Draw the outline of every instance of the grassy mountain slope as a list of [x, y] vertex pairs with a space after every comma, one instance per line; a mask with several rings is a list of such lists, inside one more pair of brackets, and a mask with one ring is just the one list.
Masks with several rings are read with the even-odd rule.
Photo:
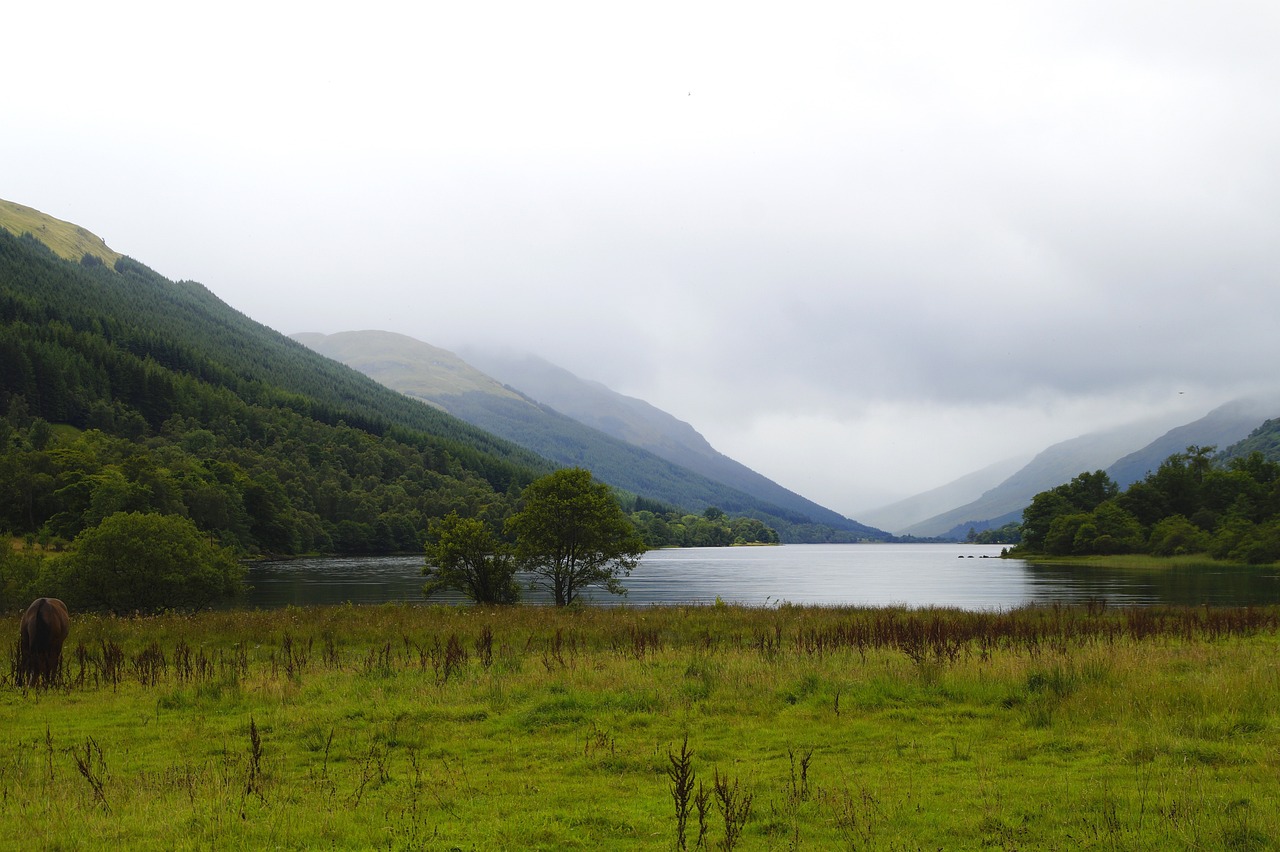
[[109, 248], [103, 240], [82, 227], [60, 220], [36, 210], [13, 202], [0, 199], [0, 225], [16, 237], [28, 232], [60, 257], [67, 260], [80, 261], [87, 255], [95, 257], [108, 267], [113, 267], [121, 255]]
[[593, 428], [492, 379], [449, 352], [400, 334], [364, 331], [330, 335], [300, 334], [294, 338], [324, 354], [345, 362], [394, 389], [428, 403], [561, 464], [589, 467], [600, 479], [622, 489], [696, 512], [713, 505], [728, 513], [756, 517], [776, 529], [785, 541], [885, 538], [884, 532], [857, 524], [823, 509], [823, 516], [770, 502], [765, 498], [689, 470], [639, 446]]
[[430, 404], [437, 398], [460, 396], [470, 393], [480, 393], [517, 402], [526, 402], [524, 397], [473, 367], [451, 352], [400, 334], [385, 331], [370, 330], [335, 334], [301, 333], [290, 335], [293, 339], [376, 380], [380, 383]]
[[849, 519], [786, 488], [714, 449], [691, 425], [646, 402], [617, 393], [602, 384], [581, 379], [566, 370], [537, 357], [507, 355], [493, 350], [465, 349], [462, 356], [483, 371], [532, 398], [588, 426], [646, 450], [667, 461], [793, 513], [833, 527], [883, 535], [879, 530]]

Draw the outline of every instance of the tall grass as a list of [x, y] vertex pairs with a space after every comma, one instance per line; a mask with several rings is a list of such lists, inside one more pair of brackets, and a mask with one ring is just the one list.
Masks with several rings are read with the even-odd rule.
[[1280, 840], [1277, 794], [1280, 674], [1275, 663], [1280, 611], [1273, 609], [1115, 609], [1097, 603], [989, 613], [905, 609], [688, 607], [592, 609], [354, 606], [131, 618], [76, 616], [58, 688], [22, 692], [7, 675], [0, 704], [0, 821], [7, 837], [28, 836], [36, 846], [162, 848], [594, 849], [1271, 848]]

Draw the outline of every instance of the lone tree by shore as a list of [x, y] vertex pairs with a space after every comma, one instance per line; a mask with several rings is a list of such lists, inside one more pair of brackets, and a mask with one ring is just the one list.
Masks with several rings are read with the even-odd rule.
[[438, 591], [450, 589], [459, 591], [478, 604], [510, 604], [519, 601], [520, 591], [515, 578], [516, 565], [509, 546], [498, 539], [487, 522], [479, 518], [462, 518], [454, 511], [444, 518], [430, 523], [431, 538], [425, 547], [428, 563], [423, 572], [428, 578], [423, 590], [428, 597]]
[[532, 482], [522, 493], [523, 510], [506, 521], [506, 531], [516, 538], [515, 555], [519, 566], [534, 575], [533, 585], [551, 591], [556, 606], [565, 606], [574, 602], [585, 588], [598, 585], [613, 594], [626, 594], [620, 580], [631, 572], [645, 550], [644, 542], [622, 510], [607, 485], [594, 482], [588, 469], [572, 468], [557, 471]]

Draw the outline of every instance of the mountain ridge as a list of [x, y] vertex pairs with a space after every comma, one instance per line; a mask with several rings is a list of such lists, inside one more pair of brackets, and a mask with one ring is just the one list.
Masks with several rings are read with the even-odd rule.
[[1280, 415], [1280, 398], [1264, 396], [1236, 398], [1216, 407], [1197, 420], [1175, 427], [1149, 444], [1117, 460], [1106, 471], [1122, 490], [1157, 469], [1162, 462], [1172, 454], [1185, 451], [1191, 445], [1214, 446], [1219, 452], [1246, 438], [1267, 419]]
[[[467, 346], [461, 350], [462, 356], [488, 374], [565, 414], [605, 433], [637, 445], [672, 463], [790, 510], [810, 514], [821, 523], [839, 523], [851, 519], [800, 495], [716, 450], [693, 426], [643, 400], [621, 394], [598, 382], [581, 379], [570, 372], [539, 357], [526, 354], [512, 355]], [[859, 527], [879, 529], [862, 521], [851, 521]]]
[[[776, 527], [785, 540], [812, 540], [816, 526], [826, 526], [861, 539], [885, 540], [888, 534], [813, 503], [715, 451], [694, 428], [642, 400], [620, 395], [600, 383], [583, 380], [543, 359], [536, 359], [540, 381], [525, 381], [518, 375], [495, 376], [453, 353], [408, 336], [386, 331], [295, 334], [295, 339], [364, 371], [383, 383], [561, 463], [589, 466], [601, 479], [626, 490], [698, 510], [712, 507], [756, 517]], [[574, 417], [552, 402], [572, 401], [580, 416]], [[586, 397], [601, 400], [594, 408], [582, 401]], [[674, 459], [692, 459], [702, 470]]]
[[1134, 447], [1144, 445], [1167, 430], [1170, 424], [1162, 421], [1144, 421], [1090, 433], [1053, 444], [1034, 456], [1025, 466], [975, 500], [908, 527], [904, 533], [923, 537], [944, 536], [959, 525], [977, 524], [1021, 511], [1039, 491], [1068, 481], [1083, 470], [1104, 469]]

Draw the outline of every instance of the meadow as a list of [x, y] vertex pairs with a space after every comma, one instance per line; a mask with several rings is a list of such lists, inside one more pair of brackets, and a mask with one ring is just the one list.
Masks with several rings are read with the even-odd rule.
[[[48, 691], [15, 687], [13, 650], [0, 694], [0, 843], [47, 849], [699, 849], [1268, 849], [1280, 846], [1280, 677], [1277, 609], [1116, 609], [1099, 604], [980, 613], [951, 610], [702, 607], [618, 608], [347, 606], [125, 618], [75, 614], [60, 685]], [[2, 624], [16, 645], [17, 615]]]

